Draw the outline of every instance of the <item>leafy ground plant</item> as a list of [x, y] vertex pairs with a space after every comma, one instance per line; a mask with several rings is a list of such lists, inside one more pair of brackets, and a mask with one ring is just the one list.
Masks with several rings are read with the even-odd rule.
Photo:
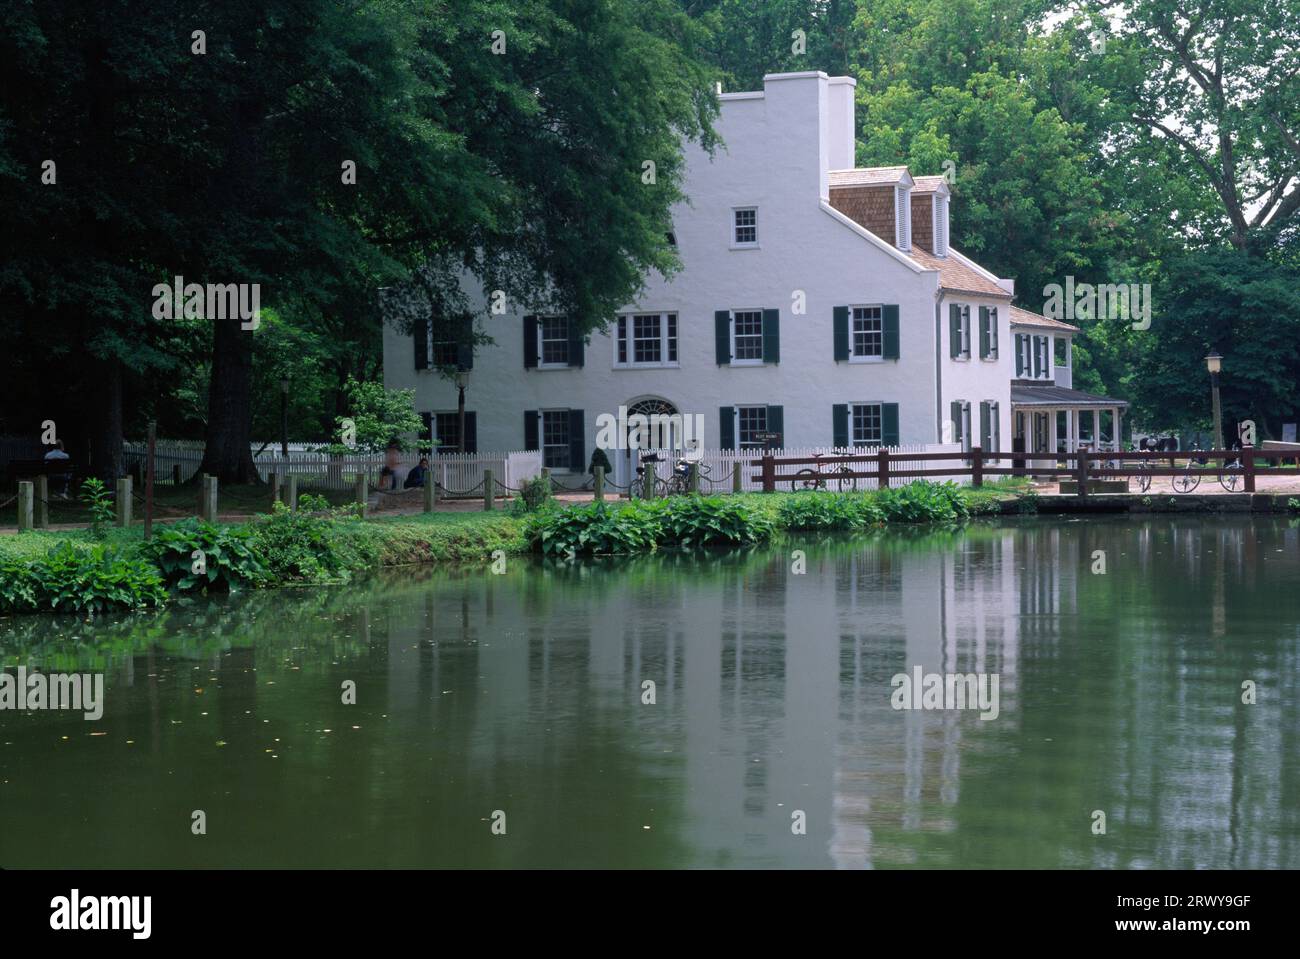
[[27, 561], [6, 560], [0, 566], [0, 611], [17, 612], [95, 613], [118, 609], [134, 609], [161, 606], [166, 602], [167, 592], [158, 570], [144, 558], [131, 557], [103, 545], [80, 550], [70, 542], [64, 542], [48, 551], [44, 557]]
[[84, 481], [78, 498], [88, 509], [91, 519], [90, 531], [95, 539], [102, 540], [107, 534], [106, 527], [112, 524], [115, 518], [115, 510], [112, 497], [102, 480], [95, 478], [89, 478]]
[[235, 590], [241, 586], [258, 584], [265, 578], [266, 570], [256, 554], [252, 530], [245, 527], [218, 526], [192, 518], [158, 529], [153, 540], [143, 547], [142, 554], [154, 562], [170, 585], [181, 591], [200, 590]]

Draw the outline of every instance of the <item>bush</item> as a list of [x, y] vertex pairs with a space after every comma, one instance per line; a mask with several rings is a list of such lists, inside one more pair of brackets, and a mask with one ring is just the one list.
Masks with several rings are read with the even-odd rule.
[[28, 561], [0, 560], [0, 612], [98, 613], [114, 609], [132, 609], [163, 605], [168, 595], [157, 569], [144, 558], [129, 558], [100, 544], [82, 551], [69, 542], [64, 542], [48, 551], [44, 557]]
[[105, 525], [111, 525], [115, 518], [115, 509], [111, 495], [103, 482], [97, 478], [89, 478], [84, 481], [78, 498], [87, 508], [91, 516], [90, 532], [95, 539], [102, 540], [106, 535]]
[[748, 545], [763, 541], [770, 537], [773, 526], [767, 518], [739, 503], [717, 496], [688, 496], [668, 499], [664, 508], [661, 541], [668, 544], [685, 546]]
[[653, 550], [659, 541], [663, 522], [662, 502], [635, 501], [622, 506], [608, 506], [602, 503], [538, 512], [531, 520], [525, 534], [532, 548], [549, 556], [630, 553]]
[[884, 521], [884, 513], [873, 497], [866, 494], [837, 494], [815, 491], [800, 492], [782, 501], [778, 513], [778, 522], [781, 527], [791, 530], [833, 531], [855, 530], [879, 524]]
[[964, 518], [970, 513], [959, 488], [952, 482], [937, 484], [917, 481], [904, 486], [882, 490], [877, 495], [877, 501], [887, 522], [951, 522]]
[[521, 484], [519, 496], [512, 501], [511, 508], [512, 514], [518, 516], [535, 512], [554, 503], [550, 478], [539, 475], [530, 479], [524, 480]]
[[232, 590], [246, 584], [257, 584], [264, 579], [266, 571], [255, 552], [252, 531], [247, 528], [218, 526], [192, 518], [158, 529], [153, 540], [142, 547], [142, 554], [156, 564], [169, 584], [181, 591], [205, 589]]
[[252, 529], [251, 544], [266, 572], [273, 579], [320, 583], [346, 581], [350, 576], [349, 570], [355, 563], [355, 557], [349, 555], [348, 544], [338, 528], [343, 524], [334, 518], [314, 516], [301, 511], [292, 513], [283, 503], [275, 503], [270, 517], [256, 524]]

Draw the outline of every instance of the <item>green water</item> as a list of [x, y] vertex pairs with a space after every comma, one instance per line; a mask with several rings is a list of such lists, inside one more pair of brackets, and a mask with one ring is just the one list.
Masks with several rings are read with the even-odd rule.
[[[1155, 518], [1145, 521], [1031, 521], [927, 535], [893, 533], [855, 540], [803, 537], [780, 548], [737, 555], [544, 566], [516, 559], [505, 573], [404, 570], [342, 589], [278, 591], [176, 605], [162, 615], [103, 621], [0, 618], [0, 663], [34, 670], [105, 672], [106, 708], [99, 722], [66, 712], [0, 712], [0, 866], [879, 867], [1300, 867], [1300, 525], [1285, 520]], [[891, 677], [919, 665], [927, 672], [983, 672], [999, 677], [999, 716], [984, 722], [974, 710], [893, 710]], [[792, 549], [806, 553], [806, 573], [792, 573]], [[1257, 703], [1241, 703], [1244, 680], [1256, 683]], [[192, 834], [193, 811], [206, 814], [206, 835]], [[345, 682], [356, 683], [356, 705], [342, 704]], [[1105, 835], [1093, 834], [1095, 809], [1106, 813]], [[655, 682], [655, 704], [642, 703], [644, 680]], [[494, 811], [504, 812], [505, 835], [492, 834]], [[806, 835], [791, 830], [796, 810], [806, 819]]]

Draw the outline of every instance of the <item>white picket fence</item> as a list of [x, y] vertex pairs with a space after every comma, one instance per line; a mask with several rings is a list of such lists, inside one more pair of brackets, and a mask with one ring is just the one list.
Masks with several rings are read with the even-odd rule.
[[[338, 455], [291, 448], [287, 457], [282, 457], [278, 444], [258, 454], [254, 448], [254, 463], [261, 479], [265, 480], [272, 471], [283, 477], [296, 476], [300, 490], [353, 490], [357, 474], [365, 474], [371, 487], [376, 488], [385, 460], [383, 453]], [[432, 476], [446, 495], [481, 495], [485, 470], [492, 470], [495, 482], [511, 490], [517, 490], [522, 482], [541, 474], [542, 456], [538, 450], [493, 453], [437, 453], [429, 457]], [[170, 482], [174, 474], [173, 466], [180, 466], [180, 482], [186, 482], [194, 476], [203, 460], [202, 443], [166, 441], [155, 444], [155, 476], [159, 483]], [[127, 468], [138, 462], [142, 469], [147, 453], [147, 443], [133, 442], [125, 444], [124, 457]], [[423, 453], [402, 453], [398, 463], [404, 472], [416, 466]]]
[[[701, 492], [732, 492], [733, 463], [741, 463], [741, 491], [757, 492], [762, 490], [759, 467], [751, 464], [763, 456], [765, 450], [705, 450], [700, 458]], [[956, 471], [967, 468], [961, 458], [962, 448], [959, 444], [926, 444], [888, 447], [890, 470], [933, 469], [953, 469], [955, 473], [921, 477], [930, 482], [952, 481], [961, 484], [969, 484], [970, 475], [960, 476]], [[862, 448], [801, 447], [766, 451], [777, 458], [806, 458], [814, 456], [848, 456], [877, 455], [879, 447]], [[635, 465], [640, 465], [640, 457], [652, 452], [660, 457], [660, 462], [652, 464], [659, 478], [669, 480], [674, 464], [683, 457], [681, 450], [655, 450], [634, 452]], [[828, 464], [820, 468], [825, 477], [825, 489], [837, 492], [841, 487], [835, 474], [838, 464]], [[952, 460], [908, 460], [907, 453], [954, 453]], [[850, 480], [856, 490], [875, 490], [878, 485], [875, 478]], [[889, 486], [896, 487], [914, 481], [909, 476], [890, 479]], [[814, 466], [779, 466], [778, 473], [786, 474]], [[791, 483], [778, 483], [779, 491], [790, 492]], [[862, 464], [861, 471], [874, 471], [874, 464]]]

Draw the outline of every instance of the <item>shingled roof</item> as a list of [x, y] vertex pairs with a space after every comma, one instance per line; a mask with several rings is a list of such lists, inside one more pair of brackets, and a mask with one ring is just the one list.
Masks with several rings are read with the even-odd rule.
[[1080, 328], [1056, 319], [1049, 318], [1017, 306], [1013, 305], [1010, 312], [1010, 320], [1013, 325], [1036, 327], [1059, 330], [1065, 332], [1079, 332]]

